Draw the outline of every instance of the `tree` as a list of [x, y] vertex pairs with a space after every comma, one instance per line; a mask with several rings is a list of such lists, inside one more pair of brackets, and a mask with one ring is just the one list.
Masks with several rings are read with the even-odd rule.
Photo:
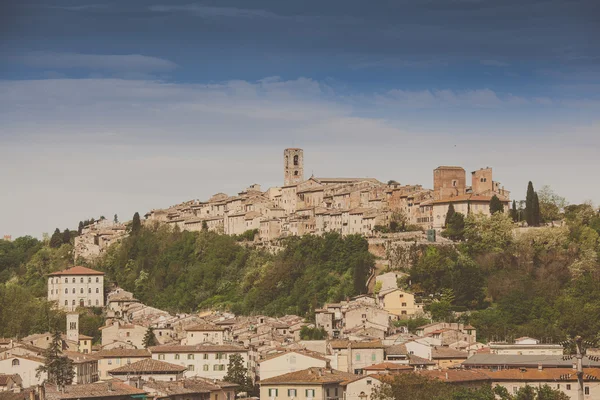
[[244, 360], [240, 354], [232, 354], [229, 358], [229, 362], [227, 370], [227, 373], [223, 379], [224, 381], [232, 383], [239, 385], [237, 392], [244, 392], [249, 393], [253, 391], [252, 383], [247, 373], [247, 369], [244, 365]]
[[46, 373], [48, 382], [57, 385], [57, 391], [72, 383], [75, 373], [72, 360], [67, 357], [62, 355], [62, 346], [63, 344], [60, 331], [56, 330], [52, 334], [52, 341], [49, 347], [44, 352], [44, 356], [45, 360], [44, 365], [38, 366], [36, 376], [39, 377], [42, 373]]
[[208, 225], [206, 220], [203, 220], [202, 223], [202, 231], [207, 232], [208, 230]]
[[81, 235], [82, 233], [82, 229], [83, 231], [84, 226], [82, 221], [80, 221], [78, 227], [78, 235]]
[[495, 195], [491, 198], [489, 207], [491, 216], [497, 212], [504, 212], [504, 207], [499, 198]]
[[131, 226], [131, 232], [134, 236], [135, 235], [141, 230], [141, 222], [140, 217], [138, 212], [136, 212], [133, 217], [132, 223]]
[[534, 225], [532, 226], [538, 226], [540, 225], [542, 221], [540, 207], [539, 200], [537, 192], [535, 192], [534, 195], [533, 205], [532, 210]]
[[116, 224], [120, 223], [119, 222], [118, 215], [116, 214], [114, 214], [113, 222]]
[[60, 247], [63, 243], [63, 236], [58, 228], [56, 228], [53, 234], [50, 239], [50, 243], [49, 244], [51, 248], [56, 248]]
[[152, 327], [148, 327], [144, 337], [143, 339], [143, 343], [142, 344], [144, 348], [148, 348], [149, 347], [158, 345], [158, 344], [157, 340], [153, 331], [154, 330]]
[[513, 199], [511, 213], [511, 218], [512, 218], [514, 222], [518, 222], [518, 212], [515, 199], [514, 201]]
[[534, 206], [535, 200], [535, 193], [532, 182], [529, 180], [526, 197], [525, 214], [525, 218], [528, 226], [537, 226], [536, 223]]
[[444, 228], [447, 228], [450, 222], [455, 214], [455, 209], [452, 203], [450, 203], [445, 219]]
[[553, 191], [550, 186], [546, 185], [538, 192], [541, 218], [541, 222], [547, 222], [556, 221], [560, 219], [565, 208], [568, 204], [565, 198], [560, 196]]
[[450, 219], [446, 228], [442, 233], [442, 236], [446, 237], [452, 240], [459, 241], [464, 240], [465, 219], [462, 213], [455, 212]]
[[326, 331], [322, 328], [311, 328], [307, 326], [303, 326], [300, 332], [300, 336], [302, 340], [322, 340], [327, 338], [328, 336]]
[[62, 236], [62, 240], [64, 244], [66, 244], [70, 243], [71, 238], [71, 234], [69, 229], [65, 229], [63, 232]]

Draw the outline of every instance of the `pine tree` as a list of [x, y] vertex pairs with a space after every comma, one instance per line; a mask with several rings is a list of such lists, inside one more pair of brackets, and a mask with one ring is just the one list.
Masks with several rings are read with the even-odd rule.
[[514, 222], [518, 222], [518, 212], [515, 199], [514, 201], [513, 199], [511, 214], [511, 216]]
[[534, 225], [532, 226], [540, 226], [541, 222], [542, 222], [540, 209], [538, 196], [536, 191], [534, 194], [532, 210]]
[[56, 228], [50, 239], [50, 244], [49, 242], [50, 247], [55, 248], [56, 248], [60, 247], [63, 243], [63, 236], [58, 228]]
[[52, 333], [52, 341], [49, 347], [44, 352], [44, 356], [45, 360], [44, 365], [38, 366], [36, 376], [38, 377], [43, 373], [47, 373], [47, 382], [57, 385], [57, 391], [72, 383], [75, 373], [73, 366], [73, 361], [67, 357], [62, 355], [62, 348], [63, 344], [60, 331], [56, 330]]
[[529, 180], [526, 197], [525, 213], [525, 217], [526, 221], [529, 226], [535, 226], [534, 209], [533, 211], [534, 203], [534, 199], [535, 193], [532, 182]]
[[136, 212], [133, 217], [132, 223], [131, 226], [131, 232], [132, 234], [136, 234], [140, 231], [141, 227], [141, 223], [139, 214], [140, 213]]
[[158, 345], [155, 335], [153, 331], [154, 330], [152, 327], [148, 327], [144, 337], [143, 339], [143, 343], [142, 344], [144, 348], [148, 348], [149, 347]]
[[445, 220], [444, 227], [448, 227], [449, 222], [453, 219], [452, 218], [455, 214], [455, 209], [452, 203], [450, 203], [446, 216]]
[[71, 239], [71, 234], [69, 229], [65, 229], [63, 232], [62, 237], [62, 241], [65, 245], [66, 244], [70, 243]]
[[504, 212], [504, 207], [499, 198], [495, 195], [491, 198], [489, 206], [491, 216], [497, 212]]
[[82, 233], [82, 231], [84, 227], [84, 225], [82, 221], [80, 221], [78, 227], [78, 235], [81, 235]]
[[251, 381], [248, 376], [247, 369], [244, 365], [243, 358], [238, 354], [234, 354], [229, 357], [229, 362], [227, 370], [227, 373], [223, 379], [224, 381], [232, 383], [238, 384], [239, 386], [238, 392], [244, 392], [248, 393], [253, 390]]

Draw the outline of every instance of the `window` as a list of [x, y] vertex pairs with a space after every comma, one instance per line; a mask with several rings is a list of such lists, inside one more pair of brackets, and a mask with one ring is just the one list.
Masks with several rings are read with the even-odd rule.
[[329, 398], [330, 396], [330, 390], [328, 387], [326, 390], [326, 397]]
[[84, 279], [82, 276], [80, 279], [80, 283], [84, 283]]
[[97, 307], [99, 305], [99, 301], [100, 300], [96, 299], [95, 304]]
[[297, 176], [298, 176], [298, 171], [294, 171], [294, 175]]
[[205, 364], [204, 366], [203, 364], [203, 370], [205, 371], [209, 371], [209, 365]]
[[571, 390], [571, 384], [566, 384], [566, 390]]
[[584, 389], [584, 393], [585, 395], [589, 395], [590, 393], [590, 389], [589, 387], [585, 387]]
[[296, 397], [297, 393], [296, 389], [288, 389], [288, 397]]
[[356, 361], [360, 361], [361, 359], [360, 354], [356, 354]]
[[218, 371], [218, 369], [219, 365], [215, 364], [214, 366], [213, 364], [213, 371]]
[[99, 288], [96, 288], [96, 293], [99, 293]]
[[91, 283], [92, 281], [91, 277], [88, 277], [88, 283]]
[[73, 288], [72, 291], [73, 294], [77, 293], [76, 292], [76, 288]]
[[402, 303], [402, 307], [406, 307], [407, 305], [407, 303]]
[[187, 357], [188, 360], [193, 360], [194, 358], [194, 354], [188, 354]]
[[298, 155], [294, 155], [293, 159], [294, 165], [294, 166], [298, 166], [299, 162], [299, 158]]
[[203, 358], [204, 360], [208, 360], [209, 356], [208, 353], [204, 353], [206, 354], [203, 354]]
[[72, 300], [72, 304], [74, 307], [76, 303], [75, 300]]
[[51, 291], [52, 296], [54, 293], [53, 292], [53, 288]]
[[194, 371], [194, 365], [190, 364], [189, 366], [188, 364], [188, 371]]
[[65, 283], [68, 283], [68, 278], [65, 278]]
[[371, 356], [372, 361], [376, 361], [376, 354], [374, 353], [372, 353], [372, 358]]
[[65, 306], [68, 306], [68, 300], [65, 300]]
[[163, 354], [159, 354], [158, 357], [159, 360], [163, 360], [165, 359], [165, 355]]
[[70, 322], [69, 327], [70, 330], [74, 330], [77, 329], [77, 325], [76, 322]]
[[335, 397], [338, 397], [338, 388], [337, 387], [334, 389], [334, 393]]
[[68, 288], [65, 288], [65, 294], [68, 294]]
[[76, 278], [73, 277], [72, 279], [72, 283], [76, 283]]
[[12, 365], [13, 367], [21, 365], [20, 364], [20, 360], [18, 359], [13, 359], [12, 361]]
[[179, 360], [180, 358], [180, 354], [175, 354], [175, 360]]
[[108, 365], [112, 365], [112, 359], [108, 359]]
[[99, 277], [96, 277], [96, 283], [99, 283]]
[[278, 393], [278, 389], [269, 389], [268, 391], [269, 397], [277, 397]]
[[82, 288], [80, 288], [80, 293], [83, 294], [84, 293], [84, 289]]
[[366, 317], [366, 314], [362, 314], [361, 318], [362, 316], [362, 319], [366, 319], [367, 315]]
[[314, 398], [315, 394], [315, 390], [313, 389], [306, 389], [305, 392], [306, 397], [309, 398]]
[[368, 385], [372, 385], [372, 380], [367, 380], [366, 383]]
[[513, 393], [516, 394], [518, 393], [518, 387], [514, 386], [513, 387]]
[[88, 306], [91, 306], [91, 301], [92, 300], [88, 299]]
[[403, 315], [407, 315], [407, 311], [406, 310], [402, 310], [404, 311], [401, 311], [402, 316]]
[[91, 288], [88, 288], [88, 293], [91, 294]]

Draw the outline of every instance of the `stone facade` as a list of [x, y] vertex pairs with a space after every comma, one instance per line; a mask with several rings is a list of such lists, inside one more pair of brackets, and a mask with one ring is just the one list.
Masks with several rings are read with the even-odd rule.
[[65, 270], [49, 274], [48, 279], [48, 301], [52, 301], [56, 303], [57, 307], [68, 311], [72, 311], [79, 307], [104, 307], [104, 273], [80, 266], [76, 266]]

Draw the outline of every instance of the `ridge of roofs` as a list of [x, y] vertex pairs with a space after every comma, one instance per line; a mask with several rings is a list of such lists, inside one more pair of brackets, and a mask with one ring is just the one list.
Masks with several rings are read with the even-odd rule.
[[104, 275], [104, 272], [97, 271], [92, 269], [81, 266], [74, 266], [64, 270], [55, 272], [48, 274], [50, 276], [75, 275]]
[[151, 353], [159, 353], [186, 352], [190, 353], [205, 352], [244, 352], [248, 350], [243, 347], [231, 345], [160, 345], [158, 346], [154, 346], [149, 348]]
[[356, 378], [357, 375], [333, 369], [313, 367], [307, 369], [296, 371], [259, 381], [261, 385], [282, 384], [314, 384], [341, 383]]
[[170, 373], [176, 373], [186, 371], [186, 367], [148, 358], [148, 359], [141, 360], [136, 362], [113, 369], [108, 372], [111, 374], [130, 374], [153, 373], [167, 372]]

